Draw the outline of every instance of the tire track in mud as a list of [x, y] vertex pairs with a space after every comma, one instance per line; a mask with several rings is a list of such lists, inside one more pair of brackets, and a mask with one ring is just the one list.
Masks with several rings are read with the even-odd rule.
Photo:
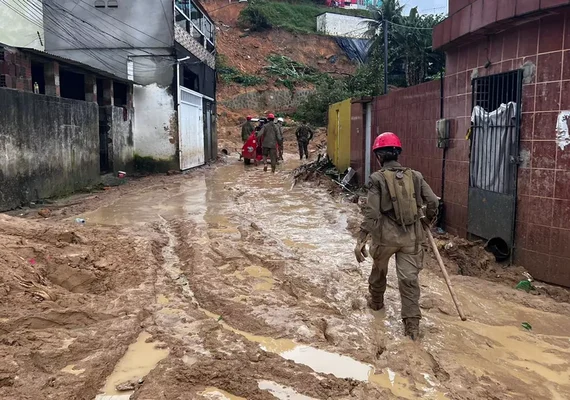
[[[284, 257], [283, 253], [288, 253], [282, 243], [266, 233], [262, 234], [259, 226], [240, 224], [231, 235], [226, 232], [227, 226], [216, 224], [202, 224], [197, 228], [195, 224], [187, 221], [177, 221], [166, 226], [171, 245], [176, 242], [176, 253], [181, 255], [179, 263], [185, 266], [185, 274], [192, 277], [190, 281], [191, 290], [201, 305], [219, 314], [234, 327], [251, 333], [275, 338], [288, 337], [313, 344], [315, 337], [304, 337], [297, 331], [287, 333], [274, 327], [275, 321], [271, 324], [261, 322], [254, 301], [260, 300], [261, 305], [286, 309], [302, 315], [299, 326], [304, 326], [303, 321], [310, 322], [309, 326], [318, 333], [316, 342], [336, 348], [344, 339], [337, 329], [339, 318], [326, 320], [327, 314], [342, 318], [350, 314], [351, 310], [363, 308], [363, 303], [354, 304], [354, 300], [350, 302], [346, 310], [339, 308], [333, 297], [329, 297], [330, 288], [323, 289], [311, 281], [307, 281], [301, 273], [290, 275], [285, 271], [288, 264], [292, 262], [298, 263], [301, 259], [292, 253]], [[254, 299], [253, 306], [238, 303], [227, 294], [236, 288], [234, 282], [225, 282], [221, 287], [212, 281], [223, 281], [223, 274], [217, 273], [217, 264], [232, 272], [239, 271], [253, 263], [271, 272], [276, 284], [271, 296], [258, 298], [250, 291], [245, 293], [249, 300]], [[279, 249], [271, 259], [260, 257], [258, 252], [252, 251], [251, 244], [257, 247]], [[361, 275], [355, 269], [349, 269], [348, 275], [355, 275], [353, 279], [361, 279]], [[290, 301], [275, 298], [274, 292], [279, 292]], [[298, 306], [300, 300], [304, 302], [304, 309]], [[362, 361], [369, 362], [375, 360], [368, 357]], [[385, 347], [376, 343], [375, 348]], [[362, 359], [361, 351], [356, 358]], [[317, 316], [312, 315], [314, 311], [318, 312]], [[377, 348], [372, 353], [378, 354]]]
[[[163, 269], [168, 278], [174, 281], [185, 299], [178, 304], [175, 299], [176, 295], [171, 293], [168, 304], [180, 306], [178, 317], [184, 322], [192, 319], [193, 328], [202, 335], [201, 346], [189, 347], [187, 343], [177, 343], [171, 339], [178, 336], [176, 331], [184, 331], [183, 327], [175, 323], [167, 329], [160, 318], [154, 318], [161, 332], [156, 337], [173, 344], [173, 356], [160, 363], [147, 378], [152, 383], [156, 375], [162, 375], [164, 368], [176, 368], [174, 379], [183, 380], [172, 387], [187, 386], [192, 392], [209, 385], [251, 399], [269, 399], [274, 398], [269, 392], [258, 388], [260, 380], [273, 380], [289, 387], [300, 388], [304, 392], [320, 398], [342, 398], [354, 390], [357, 384], [330, 376], [317, 376], [307, 367], [290, 362], [274, 354], [261, 350], [258, 345], [231, 331], [224, 329], [199, 308], [193, 292], [189, 287], [188, 272], [195, 272], [195, 267], [202, 254], [194, 248], [203, 242], [200, 235], [196, 236], [195, 224], [185, 221], [169, 222], [165, 220], [156, 226], [168, 239], [164, 244], [162, 252], [164, 260]], [[151, 383], [135, 393], [135, 399], [152, 398], [152, 389], [145, 388], [155, 386]], [[250, 367], [244, 370], [243, 363], [250, 364]], [[174, 358], [182, 352], [185, 354], [179, 359]], [[183, 237], [192, 237], [192, 241], [185, 241]], [[173, 379], [172, 374], [168, 374], [168, 379]], [[226, 374], [229, 368], [233, 374]], [[239, 342], [239, 352], [235, 347]], [[181, 266], [189, 268], [182, 271]], [[242, 364], [238, 369], [236, 363]]]

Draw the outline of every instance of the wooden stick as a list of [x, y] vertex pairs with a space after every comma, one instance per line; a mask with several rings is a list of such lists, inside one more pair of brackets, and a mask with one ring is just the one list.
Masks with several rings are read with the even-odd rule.
[[460, 317], [462, 321], [466, 321], [467, 319], [462, 310], [460, 306], [454, 291], [452, 288], [450, 279], [447, 271], [440, 254], [432, 234], [430, 228], [424, 226], [426, 232], [439, 265], [450, 293], [453, 301]]

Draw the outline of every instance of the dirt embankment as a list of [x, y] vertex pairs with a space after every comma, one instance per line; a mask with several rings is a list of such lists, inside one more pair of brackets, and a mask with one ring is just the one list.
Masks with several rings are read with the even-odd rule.
[[[244, 92], [254, 90], [265, 91], [274, 88], [275, 78], [266, 74], [263, 68], [268, 65], [266, 57], [272, 54], [284, 55], [298, 62], [315, 68], [321, 72], [339, 76], [352, 74], [356, 69], [356, 64], [350, 61], [332, 38], [318, 35], [296, 34], [280, 29], [273, 29], [263, 32], [246, 32], [238, 26], [238, 18], [241, 11], [248, 3], [229, 3], [225, 0], [216, 0], [203, 3], [217, 26], [217, 51], [226, 58], [228, 64], [243, 73], [260, 76], [267, 79], [267, 83], [256, 87], [247, 88], [237, 84], [223, 82], [219, 82], [217, 98], [220, 103], [228, 98]], [[255, 110], [259, 112], [265, 110]]]

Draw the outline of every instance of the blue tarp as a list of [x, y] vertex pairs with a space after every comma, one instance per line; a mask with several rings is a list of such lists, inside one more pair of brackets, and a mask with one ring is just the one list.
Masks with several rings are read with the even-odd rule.
[[346, 53], [350, 60], [357, 60], [361, 63], [365, 63], [367, 61], [369, 49], [372, 41], [369, 39], [359, 39], [340, 37], [335, 37], [336, 42], [341, 49]]

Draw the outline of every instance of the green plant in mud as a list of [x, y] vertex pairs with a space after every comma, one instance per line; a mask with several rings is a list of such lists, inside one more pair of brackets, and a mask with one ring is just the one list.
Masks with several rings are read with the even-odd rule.
[[221, 79], [226, 83], [235, 83], [239, 84], [243, 86], [254, 86], [259, 85], [265, 83], [264, 79], [258, 76], [246, 74], [239, 71], [236, 68], [229, 66], [226, 57], [222, 55], [218, 54], [216, 61], [216, 65], [217, 71]]
[[267, 75], [275, 77], [277, 84], [282, 84], [292, 90], [297, 82], [301, 82], [318, 83], [325, 79], [327, 75], [320, 72], [317, 69], [298, 62], [284, 55], [271, 54], [267, 58], [269, 65], [265, 66], [264, 70]]

